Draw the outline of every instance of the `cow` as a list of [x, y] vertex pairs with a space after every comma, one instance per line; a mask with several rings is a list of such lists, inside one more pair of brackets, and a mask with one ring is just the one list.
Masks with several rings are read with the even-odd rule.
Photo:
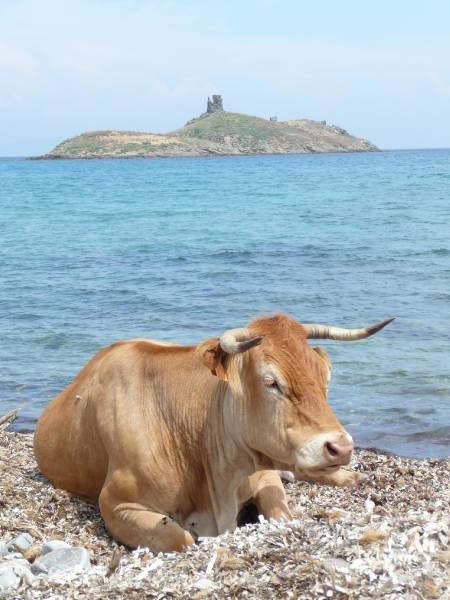
[[327, 401], [330, 363], [325, 350], [308, 345], [308, 339], [356, 340], [368, 337], [390, 323], [391, 319], [367, 328], [347, 329], [315, 324], [301, 324], [292, 318], [280, 315], [259, 318], [244, 328], [228, 330], [219, 338], [208, 339], [196, 346], [185, 346], [144, 339], [121, 341], [99, 351], [80, 372], [72, 384], [50, 403], [38, 421], [34, 438], [35, 455], [41, 472], [57, 487], [82, 497], [97, 499], [106, 527], [115, 539], [131, 548], [148, 547], [155, 552], [181, 551], [196, 542], [199, 536], [213, 536], [235, 529], [241, 509], [251, 502], [266, 519], [287, 519], [291, 516], [278, 470], [289, 470], [299, 479], [348, 486], [357, 485], [358, 473], [342, 468], [349, 464], [353, 449], [353, 440], [337, 419]]

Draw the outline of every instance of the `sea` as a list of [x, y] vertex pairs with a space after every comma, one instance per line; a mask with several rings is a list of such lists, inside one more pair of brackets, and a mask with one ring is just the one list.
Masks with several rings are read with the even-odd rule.
[[243, 326], [260, 314], [286, 313], [301, 321], [349, 327], [364, 326], [395, 316], [397, 320], [372, 338], [354, 342], [322, 341], [334, 364], [328, 401], [359, 447], [374, 447], [408, 457], [445, 457], [450, 451], [450, 150], [407, 150], [367, 153], [134, 160], [33, 161], [21, 158], [0, 159], [0, 415], [19, 407], [21, 414], [11, 428], [17, 431], [32, 431], [41, 412], [100, 348], [120, 339], [146, 337], [191, 344], [222, 333], [227, 328]]

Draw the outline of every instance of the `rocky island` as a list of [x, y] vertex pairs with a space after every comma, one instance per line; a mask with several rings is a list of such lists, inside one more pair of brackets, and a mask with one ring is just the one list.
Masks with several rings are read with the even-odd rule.
[[229, 155], [288, 154], [326, 152], [361, 152], [378, 151], [377, 147], [368, 141], [350, 135], [345, 129], [332, 125], [328, 125], [325, 121], [301, 120], [278, 121], [275, 116], [268, 119], [224, 111], [221, 95], [214, 95], [208, 99], [206, 112], [191, 120], [183, 127], [167, 134], [109, 130], [84, 133], [66, 140], [59, 144], [49, 153], [35, 158], [47, 159], [142, 158]]

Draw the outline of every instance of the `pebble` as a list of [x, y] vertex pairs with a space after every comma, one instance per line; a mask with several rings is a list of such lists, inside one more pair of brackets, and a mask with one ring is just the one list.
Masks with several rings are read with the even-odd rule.
[[24, 558], [22, 554], [18, 552], [14, 552], [8, 551], [8, 554], [4, 555], [3, 557], [4, 561], [8, 561], [13, 560], [22, 559]]
[[333, 572], [334, 570], [341, 571], [349, 571], [349, 563], [343, 559], [339, 558], [331, 558], [323, 561], [322, 563], [326, 570]]
[[213, 581], [207, 578], [202, 578], [197, 581], [196, 581], [194, 585], [197, 589], [202, 590], [210, 590], [215, 587], [215, 585]]
[[79, 547], [69, 547], [56, 549], [36, 559], [31, 568], [34, 574], [39, 574], [43, 573], [52, 574], [58, 574], [70, 572], [75, 573], [88, 570], [90, 567], [90, 558], [89, 553], [85, 548]]
[[28, 533], [25, 532], [20, 534], [11, 540], [8, 544], [8, 548], [10, 552], [16, 550], [23, 551], [32, 546], [34, 542], [34, 538]]
[[29, 585], [33, 584], [34, 576], [30, 570], [28, 561], [24, 559], [17, 559], [15, 560], [10, 560], [0, 563], [0, 592], [4, 592], [18, 588], [23, 581]]
[[70, 545], [64, 541], [57, 539], [53, 540], [48, 540], [43, 544], [41, 554], [45, 555], [55, 550], [57, 550], [63, 548], [70, 548]]

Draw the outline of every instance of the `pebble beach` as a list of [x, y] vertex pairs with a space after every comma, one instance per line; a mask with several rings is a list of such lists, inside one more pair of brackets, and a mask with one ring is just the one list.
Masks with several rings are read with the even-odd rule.
[[367, 450], [356, 450], [352, 467], [363, 474], [363, 480], [357, 489], [336, 488], [296, 481], [284, 484], [294, 517], [292, 521], [279, 523], [263, 521], [214, 538], [204, 538], [186, 552], [155, 555], [145, 548], [133, 551], [117, 544], [107, 533], [96, 505], [54, 488], [38, 471], [33, 454], [32, 435], [0, 430], [0, 596], [8, 598], [94, 599], [149, 598], [300, 598], [379, 598], [398, 599], [449, 598], [448, 579], [449, 496], [450, 482], [448, 461], [442, 459], [414, 460]]

